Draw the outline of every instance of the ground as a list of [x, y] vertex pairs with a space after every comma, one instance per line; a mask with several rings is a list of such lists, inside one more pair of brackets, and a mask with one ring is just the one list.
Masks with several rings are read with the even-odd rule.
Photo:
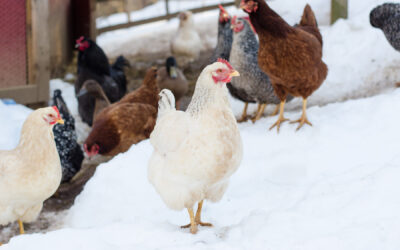
[[[316, 12], [324, 39], [324, 60], [329, 66], [329, 75], [323, 86], [311, 96], [308, 116], [314, 127], [306, 126], [296, 133], [296, 125], [286, 123], [282, 125], [280, 133], [267, 130], [278, 117], [265, 117], [255, 124], [248, 122], [239, 125], [244, 145], [244, 158], [238, 171], [232, 176], [229, 188], [221, 202], [215, 204], [205, 201], [203, 219], [214, 224], [213, 228], [200, 228], [197, 235], [191, 235], [188, 230], [178, 227], [189, 222], [186, 211], [171, 211], [164, 204], [147, 179], [147, 163], [153, 148], [147, 140], [131, 147], [129, 151], [99, 166], [70, 209], [60, 214], [49, 213], [45, 221], [50, 224], [50, 228], [32, 227], [28, 235], [13, 237], [8, 244], [2, 245], [3, 249], [61, 249], [240, 249], [353, 250], [400, 249], [400, 183], [400, 162], [398, 125], [400, 121], [396, 112], [400, 109], [400, 89], [394, 88], [400, 80], [400, 53], [391, 48], [381, 31], [370, 27], [368, 20], [369, 10], [384, 1], [362, 0], [349, 1], [350, 6], [349, 20], [340, 20], [332, 26], [327, 26], [328, 0], [297, 1], [282, 0], [272, 1], [270, 5], [293, 24], [299, 19], [305, 2], [309, 2]], [[0, 149], [12, 148], [17, 144], [22, 123], [30, 110], [19, 105], [5, 105], [0, 102], [0, 118], [2, 122], [0, 133]], [[118, 47], [131, 41], [133, 48], [139, 38], [150, 39], [153, 33], [145, 32], [140, 28], [114, 32], [114, 42], [110, 33], [100, 37], [99, 42], [111, 57], [119, 54]], [[76, 116], [76, 106], [72, 86], [61, 80], [52, 80], [51, 88], [62, 88], [69, 107]], [[301, 115], [300, 100], [295, 100], [288, 105], [286, 116], [293, 120]], [[216, 17], [217, 11], [196, 16], [196, 22], [206, 24]], [[177, 20], [153, 24], [163, 32], [172, 30]], [[240, 115], [243, 104], [231, 98], [232, 108], [236, 116]], [[0, 232], [0, 240], [8, 239], [15, 224]], [[89, 128], [79, 125], [79, 136], [82, 141]], [[275, 108], [270, 106], [265, 114], [269, 113]]]

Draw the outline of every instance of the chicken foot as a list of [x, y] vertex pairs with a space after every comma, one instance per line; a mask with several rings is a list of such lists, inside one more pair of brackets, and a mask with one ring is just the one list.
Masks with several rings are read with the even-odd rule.
[[259, 104], [258, 109], [254, 118], [252, 118], [252, 122], [254, 123], [260, 119], [263, 114], [265, 109], [267, 105], [268, 104]]
[[189, 208], [187, 209], [190, 217], [190, 223], [187, 225], [181, 226], [181, 228], [186, 228], [190, 227], [190, 231], [192, 234], [196, 234], [198, 230], [198, 225], [195, 220], [193, 210], [192, 208]]
[[[198, 207], [195, 218], [194, 217], [194, 222], [196, 225], [196, 229], [197, 227], [197, 225], [204, 226], [212, 227], [213, 225], [210, 223], [205, 223], [201, 221], [201, 213], [203, 204], [203, 200], [198, 203]], [[180, 227], [183, 228], [187, 228], [192, 227], [191, 223], [183, 226]], [[190, 215], [190, 212], [189, 213]], [[197, 229], [196, 230], [197, 232]]]
[[20, 233], [20, 235], [25, 234], [24, 226], [22, 221], [20, 220], [18, 220], [19, 227]]
[[280, 124], [290, 119], [284, 118], [284, 108], [286, 100], [285, 101], [281, 101], [280, 106], [280, 110], [278, 120], [269, 128], [270, 130], [276, 126], [277, 128], [277, 132], [279, 133], [280, 128]]
[[246, 101], [244, 108], [241, 118], [236, 122], [240, 123], [243, 122], [247, 120], [247, 112], [248, 104]]
[[298, 123], [296, 122], [300, 123], [296, 130], [297, 132], [305, 123], [311, 126], [312, 126], [312, 124], [307, 118], [306, 113], [307, 103], [307, 99], [303, 99], [303, 105], [302, 116], [297, 120], [289, 122], [292, 123]]

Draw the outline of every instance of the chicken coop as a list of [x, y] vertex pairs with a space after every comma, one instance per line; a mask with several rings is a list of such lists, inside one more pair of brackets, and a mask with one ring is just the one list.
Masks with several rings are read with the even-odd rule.
[[94, 19], [95, 4], [93, 0], [0, 0], [0, 98], [10, 98], [20, 103], [29, 104], [46, 102], [49, 97], [49, 81], [52, 76], [59, 74], [71, 59], [73, 54], [74, 39], [81, 35], [95, 37], [96, 33]]

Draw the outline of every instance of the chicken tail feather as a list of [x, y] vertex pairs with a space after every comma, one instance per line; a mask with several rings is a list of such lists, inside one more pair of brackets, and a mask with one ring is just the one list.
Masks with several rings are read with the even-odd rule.
[[166, 89], [164, 89], [159, 93], [160, 99], [158, 104], [159, 104], [158, 110], [159, 108], [159, 115], [161, 116], [166, 113], [172, 110], [176, 110], [175, 105], [175, 98], [173, 94], [170, 90]]

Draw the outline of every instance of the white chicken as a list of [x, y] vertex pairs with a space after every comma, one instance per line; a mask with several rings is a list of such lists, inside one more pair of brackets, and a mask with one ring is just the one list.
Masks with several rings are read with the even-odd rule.
[[[148, 172], [148, 178], [169, 208], [176, 210], [187, 208], [190, 216], [190, 224], [182, 227], [190, 227], [191, 233], [196, 233], [198, 225], [211, 226], [211, 224], [201, 222], [201, 209], [205, 199], [216, 202], [221, 199], [227, 188], [230, 176], [237, 170], [242, 158], [242, 143], [236, 120], [232, 112], [228, 98], [226, 83], [230, 82], [233, 76], [239, 76], [238, 72], [233, 69], [227, 61], [218, 58], [218, 61], [206, 67], [199, 76], [192, 100], [186, 112], [176, 111], [174, 96], [170, 91], [165, 89], [161, 91], [159, 105], [159, 116], [155, 127], [150, 137], [150, 142], [155, 149], [149, 161]], [[193, 212], [193, 207], [198, 201], [198, 207], [195, 218]]]
[[179, 14], [179, 19], [180, 21], [178, 30], [176, 36], [174, 36], [171, 45], [171, 51], [177, 58], [180, 62], [177, 64], [183, 65], [187, 61], [178, 59], [187, 59], [191, 62], [199, 58], [200, 52], [203, 48], [202, 43], [200, 37], [195, 28], [193, 17], [192, 13], [190, 11], [186, 11]]
[[23, 124], [19, 144], [15, 149], [7, 151], [0, 151], [0, 225], [5, 225], [11, 222], [18, 221], [20, 228], [20, 234], [24, 233], [23, 222], [32, 222], [37, 218], [42, 208], [43, 202], [55, 192], [60, 184], [62, 173], [60, 161], [54, 139], [53, 130], [53, 126], [57, 123], [63, 124], [64, 122], [61, 118], [58, 109], [55, 107], [41, 108], [31, 113]]

